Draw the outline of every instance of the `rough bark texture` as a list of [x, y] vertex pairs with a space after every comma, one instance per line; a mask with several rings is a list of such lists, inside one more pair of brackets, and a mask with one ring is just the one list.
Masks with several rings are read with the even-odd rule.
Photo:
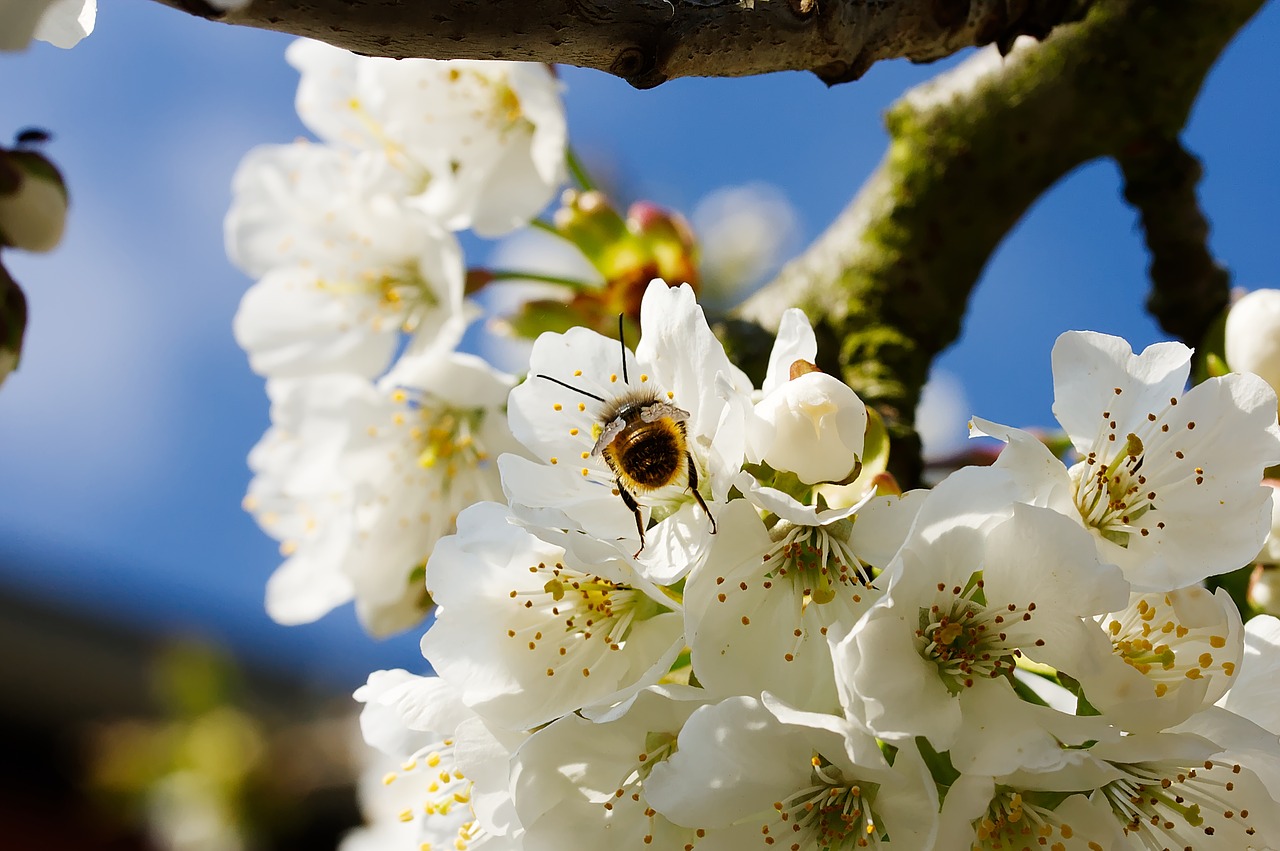
[[400, 58], [411, 57], [531, 60], [574, 65], [607, 71], [645, 89], [673, 78], [691, 76], [741, 76], [781, 70], [811, 70], [831, 84], [856, 79], [879, 59], [905, 57], [917, 61], [931, 61], [971, 45], [1008, 44], [1021, 33], [1043, 38], [1056, 24], [1079, 17], [1086, 0], [252, 0], [244, 7], [223, 13], [205, 0], [159, 0], [169, 5], [209, 19], [314, 37], [363, 54]]
[[1146, 306], [1165, 331], [1191, 343], [1202, 340], [1213, 322], [1229, 303], [1230, 273], [1215, 260], [1208, 248], [1209, 225], [1200, 208], [1196, 187], [1203, 173], [1198, 159], [1185, 150], [1177, 139], [1157, 138], [1133, 145], [1117, 157], [1125, 182], [1125, 197], [1138, 211], [1151, 258], [1150, 271], [1153, 287]]
[[[906, 483], [917, 482], [920, 469], [912, 421], [932, 359], [957, 338], [971, 290], [996, 247], [1036, 199], [1071, 169], [1097, 158], [1131, 156], [1151, 139], [1176, 139], [1210, 66], [1231, 38], [1262, 5], [1263, 0], [1098, 0], [1081, 23], [1058, 28], [1043, 44], [1020, 43], [1006, 60], [984, 54], [904, 96], [887, 114], [892, 140], [885, 159], [851, 204], [814, 245], [744, 306], [738, 317], [775, 329], [783, 308], [799, 305], [814, 319], [827, 369], [838, 373], [883, 414], [895, 438], [895, 472]], [[1204, 276], [1196, 305], [1226, 301], [1226, 279]], [[1154, 300], [1160, 301], [1171, 279], [1156, 278]]]

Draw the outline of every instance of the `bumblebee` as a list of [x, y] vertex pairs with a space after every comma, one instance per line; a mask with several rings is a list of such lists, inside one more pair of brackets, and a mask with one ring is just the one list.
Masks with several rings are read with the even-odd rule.
[[[598, 401], [605, 406], [599, 414], [596, 429], [598, 434], [590, 455], [603, 458], [615, 478], [618, 494], [634, 516], [641, 546], [633, 556], [638, 557], [645, 547], [645, 527], [636, 495], [654, 491], [678, 482], [681, 477], [710, 521], [712, 535], [717, 531], [716, 522], [698, 489], [697, 467], [688, 448], [686, 424], [690, 414], [662, 397], [653, 388], [631, 389], [612, 399], [607, 399], [546, 375], [536, 376]], [[623, 351], [622, 375], [624, 385], [629, 385], [620, 316], [619, 328]]]

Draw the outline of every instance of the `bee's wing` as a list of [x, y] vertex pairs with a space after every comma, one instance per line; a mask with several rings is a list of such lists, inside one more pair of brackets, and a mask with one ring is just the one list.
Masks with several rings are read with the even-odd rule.
[[640, 414], [642, 421], [649, 423], [665, 418], [678, 422], [686, 421], [690, 416], [689, 412], [679, 408], [669, 402], [656, 402], [641, 409]]
[[605, 425], [601, 433], [591, 451], [591, 455], [595, 456], [601, 454], [604, 448], [610, 444], [626, 427], [626, 423], [622, 417], [618, 417], [611, 422]]

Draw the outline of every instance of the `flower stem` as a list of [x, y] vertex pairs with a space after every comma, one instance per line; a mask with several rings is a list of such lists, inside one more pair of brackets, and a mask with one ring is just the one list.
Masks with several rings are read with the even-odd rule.
[[593, 191], [596, 187], [589, 174], [584, 167], [581, 160], [571, 146], [566, 148], [566, 163], [570, 172], [575, 180], [583, 191]]
[[592, 283], [580, 280], [548, 274], [522, 270], [489, 270], [493, 280], [527, 280], [564, 286], [577, 290], [584, 290], [597, 288]]

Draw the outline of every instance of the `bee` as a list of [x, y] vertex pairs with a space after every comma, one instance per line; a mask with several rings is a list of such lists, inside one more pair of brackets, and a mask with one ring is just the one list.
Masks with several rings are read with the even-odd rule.
[[688, 446], [686, 423], [690, 414], [663, 397], [652, 387], [631, 388], [627, 371], [625, 341], [623, 335], [623, 317], [619, 315], [619, 338], [622, 349], [622, 382], [628, 389], [611, 399], [587, 391], [550, 376], [538, 374], [537, 378], [544, 379], [599, 402], [604, 406], [597, 417], [597, 438], [590, 453], [591, 457], [602, 457], [614, 476], [618, 495], [633, 514], [640, 540], [640, 547], [633, 556], [638, 557], [645, 547], [645, 527], [636, 495], [651, 492], [678, 482], [682, 477], [710, 522], [712, 535], [717, 531], [716, 522], [698, 489], [697, 468]]

